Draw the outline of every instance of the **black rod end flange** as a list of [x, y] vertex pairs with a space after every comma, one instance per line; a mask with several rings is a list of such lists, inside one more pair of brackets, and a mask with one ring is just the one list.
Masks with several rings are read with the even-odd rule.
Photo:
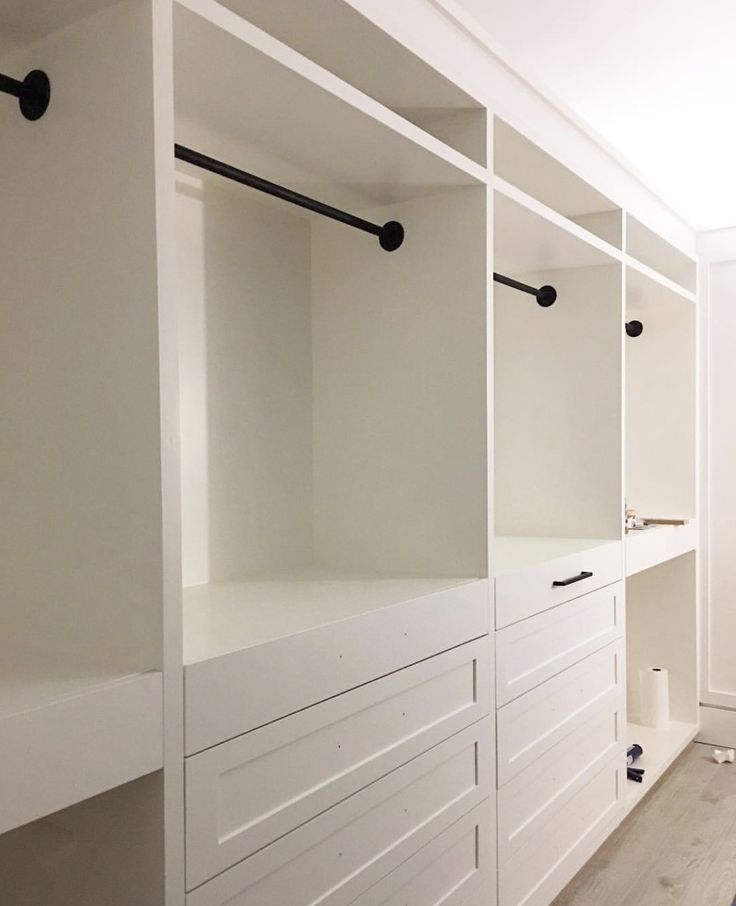
[[24, 78], [19, 96], [19, 104], [21, 112], [26, 119], [33, 121], [40, 119], [44, 114], [49, 106], [51, 91], [49, 77], [41, 70], [33, 70]]
[[536, 299], [538, 304], [542, 307], [549, 307], [553, 305], [557, 298], [557, 292], [555, 288], [549, 285], [545, 285], [536, 290]]
[[403, 226], [398, 221], [389, 221], [382, 226], [379, 233], [379, 242], [382, 248], [387, 251], [396, 251], [403, 243], [405, 234]]
[[626, 334], [630, 337], [639, 337], [643, 332], [644, 328], [642, 322], [638, 320], [633, 320], [625, 324]]

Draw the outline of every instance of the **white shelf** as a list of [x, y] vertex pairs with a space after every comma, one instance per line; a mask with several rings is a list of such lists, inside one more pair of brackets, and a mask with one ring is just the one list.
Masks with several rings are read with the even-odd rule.
[[419, 598], [476, 581], [471, 578], [444, 578], [440, 579], [377, 577], [333, 574], [306, 571], [248, 581], [213, 583], [184, 589], [184, 664], [189, 665], [293, 635], [383, 608], [410, 602]]
[[162, 768], [162, 679], [160, 673], [128, 674], [110, 671], [92, 663], [85, 665], [77, 657], [67, 659], [44, 652], [3, 653], [0, 663], [0, 760], [3, 766], [0, 797], [4, 805], [0, 813], [0, 834], [4, 832]]
[[697, 725], [683, 722], [671, 721], [668, 729], [653, 729], [631, 722], [627, 726], [627, 746], [637, 743], [642, 746], [644, 753], [634, 765], [645, 770], [644, 781], [640, 784], [627, 780], [625, 804], [627, 812], [634, 808], [675, 760], [694, 739], [698, 731]]
[[635, 305], [640, 302], [646, 303], [647, 297], [653, 292], [660, 298], [665, 298], [668, 293], [693, 304], [697, 302], [697, 295], [669, 278], [631, 256], [627, 254], [625, 261], [627, 268], [627, 304], [631, 302]]
[[596, 548], [621, 543], [617, 540], [609, 539], [533, 537], [510, 536], [496, 536], [494, 540], [493, 557], [493, 575], [499, 575], [511, 572]]
[[654, 525], [642, 530], [628, 532], [625, 538], [626, 576], [630, 576], [680, 556], [696, 549], [698, 536], [697, 522], [693, 520], [682, 526], [666, 526]]
[[495, 177], [493, 181], [494, 190], [494, 269], [511, 273], [518, 273], [611, 264], [622, 260], [621, 251], [504, 180]]
[[226, 156], [228, 162], [333, 204], [387, 204], [430, 194], [443, 187], [482, 185], [487, 181], [487, 170], [212, 0], [187, 0], [175, 4], [175, 83], [178, 142], [215, 157]]

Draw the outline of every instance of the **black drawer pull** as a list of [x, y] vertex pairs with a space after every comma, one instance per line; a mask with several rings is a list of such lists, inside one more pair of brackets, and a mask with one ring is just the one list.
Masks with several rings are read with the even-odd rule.
[[561, 587], [568, 586], [575, 583], [592, 577], [594, 572], [584, 571], [578, 575], [562, 580], [553, 581], [553, 587]]

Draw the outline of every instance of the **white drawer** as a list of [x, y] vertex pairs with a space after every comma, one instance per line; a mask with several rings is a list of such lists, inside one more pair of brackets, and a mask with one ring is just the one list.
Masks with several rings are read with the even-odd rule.
[[499, 790], [497, 802], [498, 816], [498, 841], [499, 863], [503, 864], [541, 830], [588, 782], [592, 775], [599, 771], [602, 763], [609, 761], [617, 752], [622, 765], [625, 759], [626, 739], [625, 697], [622, 691], [615, 691], [601, 702], [598, 709], [574, 731], [555, 745], [541, 758], [530, 765]]
[[619, 640], [593, 654], [503, 707], [497, 713], [497, 767], [499, 788], [571, 733], [599, 709], [603, 698], [622, 688], [624, 672], [624, 640]]
[[314, 906], [345, 906], [399, 866], [449, 826], [489, 796], [491, 759], [489, 722], [487, 718], [462, 731], [312, 819], [187, 895], [187, 906]]
[[499, 867], [499, 906], [547, 906], [582, 866], [619, 822], [623, 808], [622, 801], [625, 779], [625, 760], [617, 755], [599, 767], [575, 796], [548, 817], [547, 822], [509, 859]]
[[475, 903], [491, 906], [495, 878], [491, 864], [493, 845], [491, 830], [490, 803], [485, 801], [446, 830], [390, 874], [356, 899], [350, 906], [460, 906], [468, 906]]
[[189, 664], [185, 668], [185, 753], [191, 755], [402, 668], [487, 634], [490, 627], [489, 580], [469, 581], [401, 603], [371, 611], [237, 651]]
[[485, 637], [400, 671], [186, 759], [187, 855], [187, 888], [191, 889], [438, 743], [489, 713], [489, 639]]
[[496, 672], [497, 706], [502, 706], [624, 634], [624, 587], [623, 583], [616, 583], [547, 610], [537, 615], [502, 629], [496, 635]]
[[[623, 579], [623, 544], [616, 542], [604, 545], [496, 576], [495, 589], [496, 629], [502, 628], [562, 603]], [[574, 581], [586, 573], [593, 573], [590, 577]], [[564, 585], [554, 585], [555, 582], [570, 582]]]

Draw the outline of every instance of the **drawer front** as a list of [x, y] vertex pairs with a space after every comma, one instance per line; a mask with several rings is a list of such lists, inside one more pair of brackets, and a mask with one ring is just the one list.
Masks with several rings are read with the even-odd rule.
[[620, 640], [604, 648], [506, 705], [497, 712], [497, 767], [499, 788], [571, 733], [600, 708], [603, 699], [621, 691], [624, 673], [624, 642]]
[[[323, 626], [288, 637], [185, 667], [185, 751], [188, 756], [302, 709], [487, 634], [490, 627], [489, 580], [477, 580], [404, 603]], [[254, 694], [254, 690], [267, 690], [267, 694]]]
[[624, 631], [624, 583], [616, 583], [552, 608], [537, 615], [502, 629], [496, 635], [496, 660], [497, 704], [501, 706], [509, 702], [623, 635]]
[[607, 762], [618, 753], [620, 763], [624, 764], [626, 745], [626, 727], [624, 695], [622, 691], [604, 699], [597, 710], [574, 731], [551, 748], [544, 757], [531, 764], [503, 787], [498, 793], [498, 841], [499, 863], [503, 864], [549, 823], [564, 805], [574, 797], [600, 769], [601, 764]]
[[[611, 543], [579, 553], [559, 558], [519, 571], [496, 576], [495, 583], [496, 628], [500, 629], [594, 590], [606, 586], [623, 579], [623, 544]], [[593, 576], [562, 586], [554, 586], [555, 581], [564, 581], [579, 576], [585, 572], [591, 572]]]
[[487, 717], [438, 745], [331, 808], [188, 894], [187, 906], [341, 906], [351, 902], [399, 866], [448, 827], [490, 795], [490, 727]]
[[598, 768], [579, 792], [554, 813], [549, 815], [547, 822], [512, 857], [499, 867], [499, 906], [547, 906], [594, 852], [620, 820], [625, 779], [625, 761], [617, 756]]
[[492, 869], [491, 862], [492, 844], [490, 805], [488, 800], [454, 824], [385, 878], [353, 901], [352, 906], [467, 906], [469, 901], [489, 906], [492, 901]]
[[191, 889], [450, 736], [489, 713], [489, 641], [486, 637], [415, 665], [186, 759], [187, 845], [187, 886]]

